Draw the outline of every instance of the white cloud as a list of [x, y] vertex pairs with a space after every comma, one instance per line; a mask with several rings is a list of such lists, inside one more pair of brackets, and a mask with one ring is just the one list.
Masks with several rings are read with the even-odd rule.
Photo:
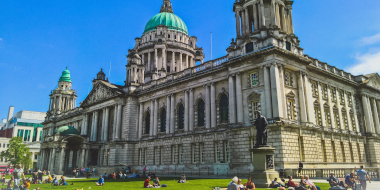
[[375, 73], [375, 72], [380, 73], [380, 50], [372, 53], [362, 54], [357, 54], [355, 58], [357, 63], [358, 64], [356, 64], [352, 66], [347, 69], [348, 71], [349, 72], [355, 75]]
[[380, 33], [373, 36], [367, 37], [365, 37], [360, 40], [360, 44], [363, 45], [372, 45], [377, 43], [380, 42]]

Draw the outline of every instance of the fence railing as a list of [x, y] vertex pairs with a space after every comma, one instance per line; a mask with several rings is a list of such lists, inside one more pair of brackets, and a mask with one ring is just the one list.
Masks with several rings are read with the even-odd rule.
[[[356, 172], [359, 168], [322, 168], [320, 169], [302, 169], [300, 173], [297, 169], [291, 170], [287, 170], [286, 176], [287, 175], [291, 175], [298, 178], [301, 176], [303, 176], [307, 175], [311, 178], [328, 178], [330, 177], [330, 173], [334, 173], [334, 176], [339, 178], [343, 178], [347, 175], [352, 172]], [[376, 179], [380, 178], [378, 174], [379, 168], [365, 168], [365, 169], [368, 173], [370, 177], [371, 178]]]

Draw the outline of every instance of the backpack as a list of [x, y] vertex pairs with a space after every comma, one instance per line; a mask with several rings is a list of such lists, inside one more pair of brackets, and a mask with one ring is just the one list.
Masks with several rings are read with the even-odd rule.
[[307, 189], [303, 186], [298, 186], [300, 187], [296, 187], [296, 190], [305, 190]]
[[160, 187], [168, 187], [166, 186], [168, 185], [164, 184]]

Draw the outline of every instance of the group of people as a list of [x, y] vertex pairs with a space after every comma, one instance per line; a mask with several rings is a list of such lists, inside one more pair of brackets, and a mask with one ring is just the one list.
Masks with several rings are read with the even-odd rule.
[[357, 186], [357, 184], [361, 183], [360, 184], [362, 190], [366, 190], [367, 183], [367, 179], [371, 184], [371, 181], [367, 171], [365, 171], [363, 166], [360, 166], [360, 168], [356, 173], [352, 172], [345, 177], [345, 182], [339, 181], [340, 180], [336, 177], [335, 177], [333, 172], [330, 173], [330, 176], [328, 180], [331, 187], [339, 186], [344, 187], [345, 187], [345, 184], [353, 190], [356, 190]]
[[235, 176], [230, 183], [227, 188], [227, 190], [255, 190], [255, 185], [252, 181], [252, 178], [250, 177], [248, 178], [248, 182], [244, 184], [242, 184], [242, 180]]
[[65, 176], [61, 176], [61, 178], [59, 181], [56, 176], [52, 182], [52, 185], [56, 186], [63, 185], [65, 186], [68, 185], [68, 184], [65, 178], [63, 177]]
[[[80, 169], [78, 167], [74, 168], [73, 167], [72, 173], [73, 177], [78, 177], [82, 176], [84, 177], [86, 172], [88, 174], [92, 173], [92, 176], [95, 176], [96, 170], [96, 169], [94, 166], [92, 169], [89, 167], [86, 168], [82, 167]], [[90, 175], [87, 175], [87, 177], [90, 177]]]

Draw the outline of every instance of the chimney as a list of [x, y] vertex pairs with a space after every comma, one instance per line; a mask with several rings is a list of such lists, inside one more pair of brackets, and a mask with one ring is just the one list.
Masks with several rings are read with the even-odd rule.
[[14, 112], [14, 106], [10, 106], [9, 109], [7, 121], [8, 119], [8, 121], [12, 119]]

